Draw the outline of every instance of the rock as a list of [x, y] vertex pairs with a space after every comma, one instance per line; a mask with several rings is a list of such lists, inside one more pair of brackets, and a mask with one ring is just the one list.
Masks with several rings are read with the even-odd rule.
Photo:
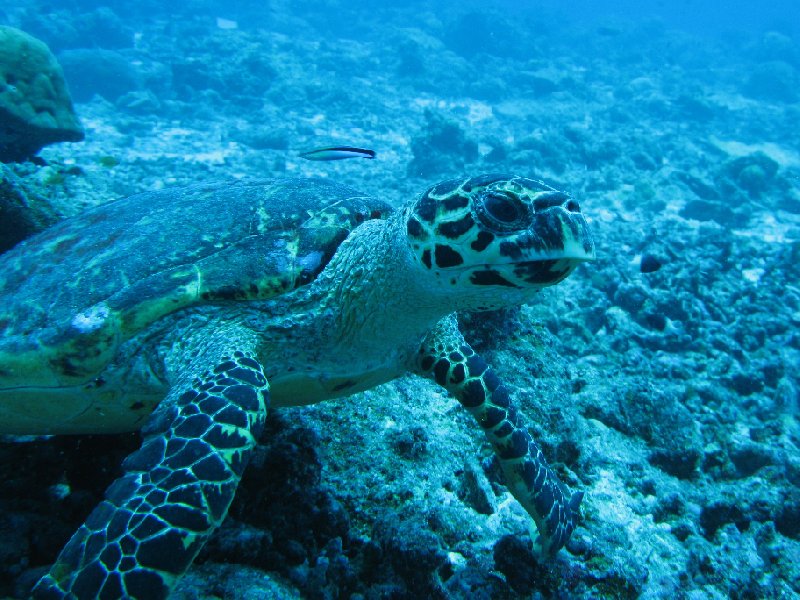
[[59, 57], [74, 97], [77, 102], [85, 102], [91, 100], [94, 95], [98, 94], [112, 103], [122, 96], [140, 88], [140, 78], [139, 74], [128, 60], [116, 51], [97, 49], [77, 49], [63, 51]]
[[102, 6], [90, 11], [86, 10], [63, 9], [57, 3], [47, 8], [43, 7], [39, 10], [30, 10], [21, 19], [21, 28], [42, 40], [57, 54], [66, 49], [85, 48], [103, 48], [112, 49], [133, 47], [134, 39], [134, 30], [108, 6]]
[[408, 167], [408, 175], [416, 177], [431, 177], [446, 173], [452, 173], [464, 168], [466, 163], [477, 160], [479, 154], [477, 143], [469, 138], [462, 128], [457, 123], [426, 109], [427, 130], [421, 135], [411, 140], [411, 149], [414, 157]]
[[539, 565], [530, 547], [530, 542], [526, 543], [515, 536], [505, 535], [495, 545], [493, 549], [495, 568], [503, 574], [511, 588], [520, 595], [531, 595], [535, 588], [535, 582], [542, 579], [544, 568]]
[[0, 253], [4, 252], [26, 238], [40, 231], [59, 220], [60, 216], [55, 211], [32, 186], [27, 183], [6, 165], [0, 164]]
[[724, 174], [731, 178], [739, 188], [751, 194], [759, 195], [767, 190], [772, 183], [779, 169], [778, 163], [763, 153], [757, 152], [752, 154], [734, 159], [725, 165]]
[[743, 92], [752, 98], [781, 103], [792, 103], [797, 101], [799, 96], [797, 91], [800, 78], [797, 71], [790, 65], [782, 61], [771, 61], [755, 66], [743, 86]]
[[714, 221], [722, 225], [740, 226], [746, 224], [748, 218], [735, 212], [728, 206], [722, 202], [718, 202], [702, 200], [689, 200], [679, 212], [680, 216], [687, 219], [692, 219], [700, 221]]
[[84, 131], [74, 110], [61, 68], [53, 55], [44, 43], [15, 28], [0, 26], [0, 124], [0, 162], [22, 161], [34, 155], [44, 146], [59, 142], [84, 140]]

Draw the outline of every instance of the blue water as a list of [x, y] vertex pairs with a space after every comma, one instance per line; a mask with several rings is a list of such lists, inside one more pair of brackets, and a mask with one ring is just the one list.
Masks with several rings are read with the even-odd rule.
[[[401, 208], [437, 182], [484, 173], [523, 174], [574, 196], [592, 229], [598, 257], [520, 309], [459, 316], [466, 337], [495, 369], [568, 496], [584, 493], [581, 518], [570, 542], [549, 562], [534, 556], [524, 509], [511, 498], [496, 457], [468, 413], [434, 383], [409, 376], [351, 398], [272, 412], [229, 516], [182, 582], [178, 598], [304, 597], [313, 598], [800, 598], [800, 25], [800, 1], [389, 0], [357, 3], [344, 0], [7, 0], [0, 5], [0, 24], [18, 28], [46, 43], [59, 65], [71, 98], [58, 101], [83, 124], [84, 141], [62, 135], [36, 151], [15, 148], [14, 161], [0, 166], [0, 248], [9, 248], [48, 225], [122, 196], [207, 182], [271, 177], [326, 177]], [[139, 431], [124, 435], [0, 439], [0, 597], [24, 598], [119, 473], [124, 457], [139, 447]], [[62, 76], [58, 70], [7, 68], [8, 54], [0, 53], [0, 146], [17, 136], [39, 135], [52, 106], [46, 103], [20, 117], [14, 111]], [[202, 223], [216, 220], [214, 210], [180, 223], [142, 219], [143, 226], [179, 232], [189, 221], [202, 225], [192, 238], [216, 249]], [[305, 160], [310, 149], [340, 146], [364, 148], [352, 160]], [[184, 264], [173, 248], [152, 248], [159, 260]], [[40, 263], [70, 282], [56, 253]], [[427, 300], [458, 306], [456, 290]], [[15, 320], [0, 301], [0, 333]], [[85, 325], [101, 304], [72, 319]], [[248, 297], [228, 288], [220, 301]], [[304, 260], [319, 260], [312, 240]], [[114, 237], [97, 243], [113, 254]], [[393, 304], [409, 290], [392, 289]], [[50, 306], [34, 306], [46, 321]]]
[[[795, 35], [800, 27], [800, 4], [792, 0], [779, 0], [772, 2], [763, 2], [743, 0], [718, 1], [704, 0], [648, 0], [644, 1], [630, 0], [608, 0], [600, 2], [589, 0], [577, 0], [570, 2], [568, 6], [561, 2], [548, 2], [522, 3], [502, 0], [497, 4], [510, 11], [535, 12], [541, 8], [557, 11], [566, 18], [575, 22], [590, 23], [608, 19], [614, 19], [632, 22], [657, 19], [669, 27], [701, 35], [714, 35], [739, 31], [752, 33], [773, 30]], [[493, 3], [484, 3], [487, 7]]]

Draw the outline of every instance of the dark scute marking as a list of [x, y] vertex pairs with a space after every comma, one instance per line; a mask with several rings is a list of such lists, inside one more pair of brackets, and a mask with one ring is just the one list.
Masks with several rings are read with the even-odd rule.
[[553, 548], [560, 548], [564, 542], [564, 534], [563, 529], [559, 532], [559, 525], [561, 522], [563, 517], [563, 513], [560, 506], [558, 509], [551, 512], [546, 519], [544, 529], [550, 532], [558, 532], [558, 536], [553, 536], [551, 543]]
[[131, 531], [131, 535], [140, 541], [150, 537], [166, 529], [168, 526], [151, 514], [146, 514], [141, 523]]
[[202, 510], [195, 509], [178, 505], [167, 505], [154, 508], [154, 512], [172, 526], [195, 532], [204, 532], [209, 530], [210, 526], [207, 518]]
[[480, 381], [480, 380], [469, 380], [464, 387], [463, 395], [461, 400], [463, 405], [469, 408], [473, 407], [477, 407], [481, 405], [485, 402], [485, 396], [484, 389]]
[[167, 529], [163, 534], [141, 543], [136, 554], [137, 561], [144, 567], [165, 571], [175, 574], [181, 574], [187, 568], [192, 557], [191, 546], [184, 548], [183, 537], [179, 531], [172, 529]]
[[141, 448], [126, 458], [123, 463], [123, 467], [128, 471], [149, 471], [159, 463], [163, 459], [165, 451], [165, 442], [163, 438], [159, 437], [152, 437], [145, 441]]
[[478, 377], [484, 373], [487, 370], [488, 366], [485, 360], [480, 355], [474, 354], [466, 359], [466, 366], [470, 377]]
[[247, 357], [239, 358], [239, 364], [243, 366], [248, 367], [257, 371], [259, 371], [261, 368], [260, 364], [255, 360], [251, 358]]
[[51, 366], [57, 371], [69, 377], [75, 377], [80, 376], [81, 372], [70, 359], [69, 357], [64, 357], [59, 359], [50, 361]]
[[242, 411], [242, 410], [232, 406], [228, 406], [220, 411], [215, 417], [215, 421], [232, 425], [242, 428], [248, 427], [248, 421], [246, 413]]
[[425, 249], [422, 255], [422, 259], [421, 259], [424, 265], [429, 269], [432, 267], [431, 258], [431, 254], [430, 249]]
[[127, 529], [130, 516], [129, 511], [117, 510], [107, 526], [107, 535], [109, 539], [116, 539], [122, 536]]
[[470, 246], [473, 250], [477, 252], [481, 252], [486, 249], [490, 243], [494, 240], [494, 235], [488, 232], [484, 231], [480, 231], [477, 236], [476, 240], [472, 242]]
[[106, 569], [110, 571], [116, 569], [122, 557], [121, 551], [117, 545], [112, 543], [105, 547], [100, 554], [99, 559], [105, 565]]
[[486, 412], [485, 418], [482, 424], [483, 428], [492, 428], [498, 425], [505, 417], [505, 412], [501, 409], [494, 407], [490, 406]]
[[484, 377], [484, 382], [489, 392], [492, 393], [496, 390], [501, 383], [499, 378], [493, 370], [488, 370]]
[[564, 221], [551, 212], [541, 214], [536, 224], [536, 232], [538, 239], [535, 243], [531, 244], [551, 250], [561, 250], [564, 246], [564, 234], [562, 226]]
[[227, 402], [221, 398], [216, 396], [208, 396], [199, 402], [199, 407], [202, 412], [206, 414], [211, 415], [228, 406]]
[[[92, 531], [97, 531], [102, 529], [115, 510], [113, 506], [108, 501], [104, 501], [95, 508], [86, 520], [85, 526]], [[118, 500], [120, 506], [130, 495], [121, 496], [115, 496], [114, 500]], [[108, 490], [109, 495], [120, 480], [117, 480]], [[129, 491], [127, 485], [125, 491]]]
[[537, 261], [522, 263], [515, 267], [515, 274], [529, 283], [541, 284], [554, 282], [564, 278], [570, 271], [569, 267], [562, 269], [553, 271], [552, 268], [556, 263], [555, 259], [545, 261]]
[[211, 454], [200, 461], [192, 467], [192, 471], [199, 480], [209, 482], [217, 482], [226, 480], [231, 476], [223, 460], [216, 454]]
[[460, 352], [466, 357], [473, 356], [471, 355], [475, 354], [474, 350], [468, 345], [464, 344], [459, 347]]
[[[504, 386], [498, 386], [492, 391], [491, 398], [492, 404], [499, 407], [503, 408], [507, 408], [510, 403], [510, 398], [508, 392]], [[491, 390], [491, 384], [490, 386], [487, 381], [487, 387]]]
[[509, 453], [501, 458], [519, 458], [525, 456], [528, 451], [529, 433], [528, 435], [523, 429], [515, 429], [511, 435], [511, 445], [507, 450]]
[[207, 444], [199, 440], [190, 440], [183, 449], [172, 456], [169, 456], [165, 461], [170, 468], [177, 469], [190, 466], [200, 458], [208, 454], [210, 451]]
[[513, 260], [519, 260], [522, 256], [522, 252], [518, 244], [511, 242], [502, 242], [500, 245], [500, 255], [509, 258]]
[[116, 600], [123, 597], [124, 593], [120, 574], [116, 572], [109, 573], [109, 575], [99, 594], [99, 600]]
[[445, 268], [457, 266], [463, 264], [464, 260], [461, 254], [451, 248], [450, 246], [437, 244], [435, 247], [435, 261], [437, 266]]
[[513, 426], [508, 422], [504, 422], [494, 433], [495, 436], [499, 438], [505, 438], [512, 434], [514, 430]]
[[462, 194], [452, 194], [442, 200], [442, 204], [444, 208], [448, 211], [452, 211], [461, 209], [466, 208], [469, 204], [469, 197]]
[[522, 478], [527, 488], [531, 490], [535, 488], [535, 483], [539, 470], [532, 461], [525, 461], [522, 474]]
[[221, 449], [242, 448], [247, 445], [247, 440], [241, 435], [235, 431], [230, 433], [226, 432], [218, 425], [206, 433], [203, 437], [204, 440], [214, 447]]
[[[202, 495], [196, 486], [180, 486], [182, 487], [172, 489], [167, 496], [167, 501], [171, 504], [182, 504], [195, 507], [200, 507], [203, 503]], [[194, 482], [193, 476], [189, 481]]]
[[257, 391], [251, 387], [244, 385], [235, 385], [226, 389], [223, 396], [232, 403], [247, 411], [254, 412], [259, 410], [260, 404]]
[[119, 567], [119, 571], [124, 572], [129, 571], [133, 569], [137, 566], [135, 559], [131, 556], [124, 556], [121, 561]]
[[512, 179], [513, 176], [506, 174], [500, 174], [495, 173], [491, 174], [480, 175], [469, 179], [462, 188], [463, 190], [468, 192], [477, 187], [483, 187], [499, 181], [506, 181]]
[[237, 452], [239, 453], [234, 453], [231, 457], [230, 468], [234, 474], [237, 478], [241, 478], [248, 463], [249, 459], [249, 453]]
[[563, 205], [569, 198], [569, 197], [566, 193], [558, 191], [548, 191], [537, 194], [534, 199], [533, 204], [535, 212], [541, 212], [549, 208]]
[[438, 360], [434, 368], [434, 372], [435, 380], [440, 386], [446, 386], [447, 376], [450, 366], [450, 362], [443, 358]]
[[98, 531], [89, 536], [84, 543], [85, 552], [87, 556], [97, 556], [101, 553], [105, 543], [105, 532]]
[[470, 282], [475, 285], [492, 285], [510, 287], [519, 287], [502, 277], [497, 271], [491, 270], [484, 270], [473, 272], [470, 277]]
[[260, 387], [266, 384], [266, 381], [262, 374], [257, 371], [241, 367], [237, 367], [228, 371], [229, 376], [243, 382], [248, 383], [256, 387]]
[[340, 391], [353, 387], [356, 383], [356, 381], [354, 380], [348, 380], [336, 385], [331, 389], [336, 392]]
[[177, 402], [177, 406], [183, 406], [194, 403], [200, 395], [200, 392], [193, 389], [189, 389], [180, 396]]
[[221, 363], [214, 368], [213, 372], [216, 374], [222, 373], [228, 371], [237, 367], [237, 363], [229, 360]]
[[174, 430], [175, 435], [185, 438], [197, 438], [202, 436], [211, 426], [212, 421], [206, 414], [199, 414], [197, 415], [193, 415], [187, 418], [179, 425]]
[[235, 491], [235, 484], [228, 483], [217, 486], [205, 486], [204, 493], [209, 511], [214, 521], [219, 521], [224, 517]]
[[450, 239], [454, 239], [459, 237], [474, 227], [474, 222], [470, 214], [461, 219], [440, 224], [437, 229], [440, 234]]
[[166, 598], [169, 592], [168, 588], [160, 576], [155, 572], [136, 569], [124, 574], [123, 577], [127, 597], [136, 598]]
[[217, 300], [234, 301], [246, 299], [247, 295], [243, 289], [239, 287], [231, 285], [225, 285], [218, 288], [203, 292], [200, 296], [202, 300], [209, 301]]
[[414, 218], [412, 217], [407, 220], [407, 232], [410, 236], [418, 238], [422, 238], [424, 234], [424, 230], [419, 222]]
[[72, 595], [77, 598], [93, 598], [98, 597], [101, 585], [105, 580], [106, 572], [102, 565], [97, 561], [92, 561], [79, 572], [71, 588]]
[[433, 366], [435, 360], [433, 356], [427, 355], [422, 358], [421, 363], [421, 367], [423, 371], [429, 371]]
[[431, 223], [435, 220], [437, 211], [437, 202], [425, 194], [418, 203], [415, 210], [417, 217], [421, 220]]
[[454, 351], [450, 353], [448, 357], [450, 361], [455, 362], [460, 362], [465, 359], [464, 358], [460, 353]]
[[185, 448], [187, 443], [187, 439], [176, 437], [172, 437], [167, 443], [165, 454], [166, 458], [170, 458], [176, 455]]
[[449, 194], [451, 194], [457, 190], [461, 184], [461, 180], [457, 179], [451, 179], [437, 184], [427, 193], [438, 196], [443, 196]]
[[[137, 540], [131, 535], [125, 535], [119, 540], [119, 545], [124, 555], [133, 555], [135, 551], [138, 546]], [[127, 557], [121, 561], [120, 568], [123, 568], [126, 563]]]
[[466, 375], [466, 371], [464, 365], [459, 363], [453, 368], [451, 378], [451, 382], [454, 384], [459, 384], [464, 381]]
[[164, 469], [170, 473], [165, 477], [160, 485], [161, 488], [167, 490], [172, 490], [189, 484], [193, 484], [195, 480], [189, 472], [183, 469], [178, 470]]
[[549, 486], [545, 486], [534, 495], [534, 505], [535, 509], [539, 515], [543, 516], [547, 515], [553, 506], [554, 502], [554, 499]]
[[157, 506], [161, 504], [165, 501], [166, 497], [166, 492], [158, 488], [155, 488], [146, 495], [146, 502], [151, 506]]

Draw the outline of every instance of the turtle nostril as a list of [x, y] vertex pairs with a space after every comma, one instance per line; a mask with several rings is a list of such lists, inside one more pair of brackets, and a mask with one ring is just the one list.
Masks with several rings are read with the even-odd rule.
[[564, 207], [568, 212], [579, 213], [580, 211], [580, 207], [578, 202], [572, 199], [571, 199], [569, 200], [568, 200]]

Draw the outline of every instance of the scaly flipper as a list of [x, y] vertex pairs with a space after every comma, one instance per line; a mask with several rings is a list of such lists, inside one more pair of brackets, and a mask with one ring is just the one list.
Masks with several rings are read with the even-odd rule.
[[204, 544], [224, 519], [240, 479], [265, 421], [268, 401], [268, 384], [260, 364], [250, 355], [238, 350], [214, 359], [211, 368], [192, 371], [193, 378], [173, 388], [143, 430], [145, 437], [142, 447], [123, 462], [125, 473], [108, 488], [105, 499], [70, 540], [47, 575], [40, 580], [33, 592], [34, 598], [139, 598], [148, 600], [167, 597], [175, 582], [187, 569]]
[[417, 359], [416, 372], [433, 379], [445, 388], [465, 406], [480, 424], [499, 458], [505, 475], [507, 487], [535, 521], [538, 530], [537, 551], [544, 557], [552, 556], [566, 544], [576, 525], [579, 505], [583, 496], [583, 492], [576, 492], [569, 497], [546, 461], [541, 451], [522, 423], [505, 387], [491, 368], [464, 340], [457, 327], [454, 317], [450, 316], [442, 320], [430, 333], [421, 347]]

